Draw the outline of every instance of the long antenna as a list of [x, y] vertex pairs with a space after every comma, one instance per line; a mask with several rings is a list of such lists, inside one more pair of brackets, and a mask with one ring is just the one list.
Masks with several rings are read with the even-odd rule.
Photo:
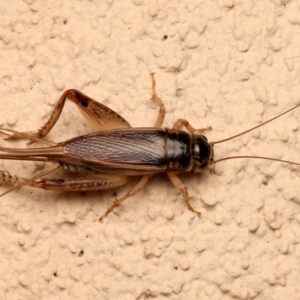
[[230, 156], [232, 157], [227, 157], [216, 160], [211, 159], [210, 164], [215, 164], [222, 161], [234, 159], [241, 159], [250, 158], [268, 160], [280, 162], [287, 163], [291, 164], [298, 165], [300, 166], [300, 163], [284, 160], [274, 158], [259, 156]]
[[228, 138], [222, 140], [216, 141], [209, 143], [213, 146], [215, 144], [221, 143], [235, 138], [247, 133], [256, 129], [278, 118], [286, 114], [299, 107], [300, 105], [300, 103], [292, 108], [278, 115], [277, 116], [270, 119], [254, 127], [243, 132]]

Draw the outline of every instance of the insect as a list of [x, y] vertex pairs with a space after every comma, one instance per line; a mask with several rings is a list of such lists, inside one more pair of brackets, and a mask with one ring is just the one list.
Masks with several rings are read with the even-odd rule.
[[[250, 158], [267, 159], [300, 165], [296, 163], [267, 157], [241, 156], [228, 157], [214, 160], [214, 145], [232, 139], [266, 124], [297, 108], [300, 104], [281, 114], [253, 128], [232, 137], [219, 141], [209, 143], [202, 133], [212, 129], [211, 127], [199, 129], [193, 128], [187, 120], [179, 119], [174, 125], [172, 129], [162, 129], [165, 113], [165, 108], [161, 100], [156, 93], [156, 84], [153, 72], [152, 75], [152, 98], [159, 107], [159, 113], [155, 122], [154, 127], [132, 128], [124, 118], [109, 108], [78, 91], [73, 89], [65, 91], [58, 100], [48, 121], [37, 132], [18, 132], [10, 129], [0, 128], [1, 133], [7, 135], [7, 139], [30, 139], [29, 143], [39, 142], [47, 146], [39, 148], [10, 148], [0, 147], [0, 159], [49, 162], [53, 164], [51, 168], [45, 170], [28, 179], [17, 176], [12, 176], [6, 171], [0, 171], [2, 182], [13, 186], [1, 195], [2, 196], [22, 186], [30, 186], [48, 190], [87, 191], [112, 189], [126, 184], [132, 176], [141, 176], [140, 180], [127, 194], [115, 201], [99, 219], [101, 221], [118, 206], [128, 198], [139, 192], [147, 183], [152, 176], [158, 173], [166, 173], [171, 182], [180, 192], [189, 210], [200, 216], [200, 212], [190, 205], [187, 189], [177, 175], [182, 172], [200, 172], [204, 170], [210, 165], [225, 160], [239, 158]], [[82, 114], [95, 131], [60, 143], [55, 143], [44, 139], [59, 118], [67, 99], [75, 103]], [[43, 177], [59, 169], [65, 170], [68, 175], [58, 178]], [[188, 131], [183, 131], [184, 126]]]

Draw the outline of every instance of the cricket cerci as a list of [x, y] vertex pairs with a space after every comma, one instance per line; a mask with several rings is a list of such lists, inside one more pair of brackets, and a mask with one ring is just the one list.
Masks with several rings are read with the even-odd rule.
[[[88, 191], [114, 189], [127, 183], [131, 177], [137, 176], [141, 177], [137, 184], [126, 194], [114, 202], [100, 218], [100, 222], [118, 206], [128, 198], [139, 192], [147, 183], [152, 176], [158, 173], [165, 173], [172, 183], [180, 192], [189, 210], [198, 215], [201, 213], [190, 205], [187, 189], [177, 174], [184, 172], [199, 172], [205, 170], [208, 166], [227, 159], [250, 158], [267, 159], [299, 165], [298, 163], [265, 157], [257, 156], [235, 156], [214, 160], [213, 145], [235, 138], [270, 122], [297, 108], [300, 104], [269, 120], [244, 132], [220, 141], [208, 142], [206, 137], [202, 133], [212, 128], [194, 129], [187, 120], [179, 119], [171, 129], [163, 129], [162, 125], [165, 117], [165, 106], [157, 95], [154, 74], [152, 72], [152, 99], [159, 105], [159, 113], [153, 127], [134, 128], [121, 116], [109, 108], [74, 89], [66, 90], [58, 100], [48, 121], [37, 132], [18, 132], [10, 129], [0, 128], [1, 132], [6, 135], [8, 139], [30, 139], [29, 143], [38, 142], [45, 146], [38, 148], [10, 148], [0, 147], [0, 159], [38, 161], [52, 163], [51, 167], [29, 178], [24, 178], [11, 174], [6, 171], [0, 171], [0, 183], [13, 186], [1, 195], [2, 196], [22, 186], [30, 186], [47, 190]], [[92, 127], [95, 132], [79, 136], [63, 142], [57, 143], [44, 139], [58, 120], [67, 99], [73, 101], [87, 121]], [[64, 171], [65, 175], [55, 178], [44, 177], [60, 169]]]

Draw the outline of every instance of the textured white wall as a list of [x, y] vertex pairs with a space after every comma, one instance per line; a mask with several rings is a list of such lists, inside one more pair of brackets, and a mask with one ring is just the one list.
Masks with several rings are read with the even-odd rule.
[[[200, 219], [187, 209], [179, 194], [163, 176], [153, 179], [144, 190], [117, 209], [102, 224], [96, 221], [116, 197], [126, 192], [132, 185], [113, 191], [85, 194], [47, 192], [26, 187], [0, 198], [0, 299], [201, 299], [300, 299], [300, 246], [300, 226], [299, 167], [266, 161], [235, 160], [216, 164], [213, 173], [183, 176], [194, 206], [203, 212]], [[152, 126], [158, 109], [150, 100], [151, 84], [149, 73], [156, 72], [158, 93], [168, 110], [164, 126], [171, 127], [178, 118], [186, 118], [196, 127], [213, 126], [214, 130], [206, 135], [211, 141], [228, 137], [268, 119], [298, 103], [300, 96], [300, 2], [295, 0], [251, 1], [234, 0], [196, 1], [163, 0], [155, 1], [134, 0], [112, 1], [35, 1], [1, 0], [0, 5], [0, 82], [1, 126], [23, 131], [39, 128], [46, 120], [56, 100], [65, 89], [74, 87], [119, 112], [134, 126]], [[255, 154], [300, 161], [299, 110], [252, 133], [215, 147], [215, 158], [238, 154]], [[61, 141], [89, 130], [75, 108], [70, 103], [48, 139]], [[23, 176], [29, 176], [43, 168], [41, 164], [1, 161], [1, 168]], [[24, 147], [23, 142], [0, 142], [7, 147]]]

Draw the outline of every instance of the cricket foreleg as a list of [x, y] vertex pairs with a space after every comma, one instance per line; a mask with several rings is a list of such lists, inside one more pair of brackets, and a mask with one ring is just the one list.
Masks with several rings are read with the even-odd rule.
[[195, 213], [199, 216], [201, 216], [201, 212], [200, 212], [193, 208], [189, 201], [189, 198], [187, 189], [181, 180], [177, 177], [175, 173], [168, 172], [167, 174], [170, 180], [173, 184], [180, 192], [184, 200], [187, 205], [189, 210]]
[[185, 126], [187, 130], [192, 133], [201, 133], [207, 131], [211, 131], [212, 129], [212, 127], [210, 126], [205, 128], [197, 129], [193, 128], [187, 120], [183, 119], [178, 119], [180, 120], [177, 120], [172, 129], [177, 130], [182, 130]]
[[156, 73], [151, 73], [152, 83], [152, 97], [151, 99], [155, 101], [159, 106], [159, 112], [158, 116], [154, 125], [154, 127], [159, 128], [161, 128], [165, 117], [165, 111], [166, 113], [165, 107], [163, 103], [159, 97], [157, 96], [156, 91], [156, 83], [154, 75]]
[[115, 201], [108, 209], [99, 219], [100, 222], [102, 222], [105, 217], [107, 217], [108, 214], [113, 211], [114, 208], [118, 206], [127, 199], [132, 196], [139, 192], [147, 183], [149, 180], [153, 175], [144, 175], [141, 179], [137, 184], [137, 185], [132, 188], [127, 194], [118, 200]]

